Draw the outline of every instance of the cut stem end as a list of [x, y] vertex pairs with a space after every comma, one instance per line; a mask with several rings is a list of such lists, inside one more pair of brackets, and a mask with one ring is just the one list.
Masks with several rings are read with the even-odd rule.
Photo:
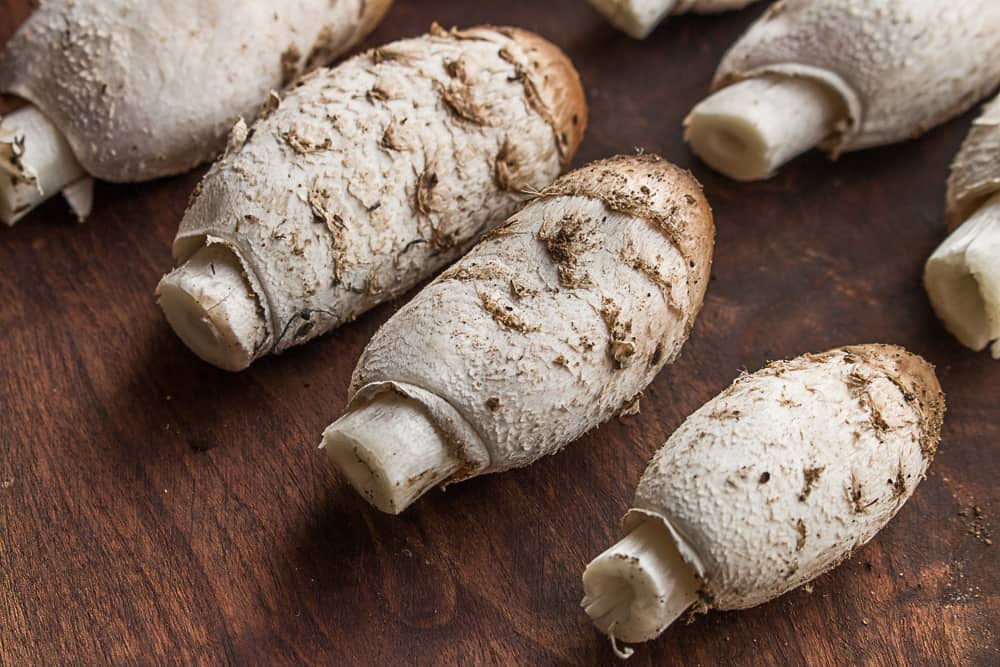
[[964, 345], [979, 352], [989, 346], [993, 359], [1000, 359], [1000, 250], [1000, 194], [996, 194], [976, 211], [941, 244], [930, 257], [925, 268], [924, 282], [933, 308], [948, 330]]
[[673, 539], [663, 525], [654, 520], [647, 520], [612, 547], [593, 560], [583, 573], [584, 598], [581, 604], [598, 629], [615, 639], [630, 642], [648, 641], [659, 635], [695, 602], [700, 586], [693, 570], [682, 558]]
[[[37, 108], [28, 105], [0, 119], [0, 221], [11, 226], [49, 198], [88, 176], [77, 161], [63, 134]], [[80, 201], [80, 192], [78, 188], [72, 194], [71, 205]], [[85, 209], [73, 206], [78, 215], [89, 213], [89, 206]]]
[[590, 0], [593, 7], [604, 16], [614, 26], [634, 39], [645, 39], [656, 27], [674, 8], [677, 0]]
[[379, 510], [392, 514], [400, 513], [431, 488], [447, 480], [459, 470], [460, 462], [453, 454], [420, 403], [392, 392], [378, 395], [372, 402], [346, 414], [327, 428], [321, 445], [328, 453], [333, 463], [355, 490]]
[[237, 258], [233, 252], [221, 245], [210, 245], [201, 249], [186, 262], [161, 280], [156, 291], [159, 304], [172, 328], [185, 344], [200, 358], [224, 370], [239, 371], [248, 367], [256, 357], [267, 336], [266, 321]]
[[753, 181], [771, 178], [779, 167], [819, 144], [833, 132], [838, 119], [842, 114], [841, 108], [834, 96], [824, 85], [809, 79], [767, 75], [738, 82], [720, 90], [697, 105], [685, 120], [685, 138], [697, 155], [709, 166], [734, 180]]

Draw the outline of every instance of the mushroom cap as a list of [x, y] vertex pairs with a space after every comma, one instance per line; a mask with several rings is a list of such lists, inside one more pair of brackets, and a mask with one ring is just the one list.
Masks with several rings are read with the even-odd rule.
[[301, 79], [250, 128], [238, 124], [226, 153], [203, 178], [174, 240], [174, 255], [182, 263], [211, 238], [223, 240], [235, 250], [268, 321], [269, 339], [259, 352], [279, 352], [325, 333], [386, 300], [398, 296], [462, 255], [485, 234], [502, 222], [529, 196], [552, 182], [575, 153], [586, 118], [586, 105], [576, 72], [558, 48], [524, 31], [485, 27], [448, 31], [434, 25], [430, 34], [387, 44]]
[[944, 398], [930, 363], [891, 344], [845, 347], [773, 363], [754, 374], [744, 376], [689, 417], [659, 451], [644, 474], [624, 524], [629, 531], [645, 519], [659, 519], [674, 536], [682, 555], [700, 576], [705, 608], [734, 609], [751, 607], [777, 597], [836, 566], [873, 537], [888, 522], [911, 495], [936, 453], [944, 411]]
[[695, 180], [687, 173], [654, 156], [631, 156], [599, 161], [567, 175], [546, 188], [388, 320], [366, 347], [351, 381], [352, 404], [370, 400], [373, 392], [423, 388], [462, 417], [447, 416], [434, 401], [425, 405], [439, 427], [462, 453], [460, 459], [478, 463], [461, 471], [452, 481], [527, 465], [557, 451], [607, 419], [629, 409], [660, 370], [678, 356], [702, 302], [714, 241], [712, 214]]
[[947, 202], [947, 218], [950, 231], [954, 230], [974, 213], [979, 207], [1000, 190], [1000, 95], [991, 101], [976, 120], [953, 163], [948, 183]]
[[183, 172], [214, 157], [223, 147], [227, 133], [239, 117], [253, 118], [271, 90], [278, 90], [307, 69], [325, 65], [362, 39], [389, 7], [388, 0], [301, 1], [290, 3], [252, 2], [235, 3], [222, 0], [151, 0], [137, 4], [128, 0], [55, 0], [43, 3], [5, 46], [0, 62], [0, 91], [16, 94], [33, 103], [62, 131], [81, 165], [94, 177], [115, 182], [141, 181]]
[[502, 52], [502, 57], [516, 63], [520, 71], [518, 76], [524, 76], [527, 97], [535, 111], [542, 115], [553, 128], [562, 159], [563, 169], [568, 168], [571, 161], [583, 139], [588, 122], [588, 108], [585, 92], [577, 70], [566, 54], [556, 45], [535, 33], [517, 27], [483, 25], [467, 29], [453, 28], [447, 32], [435, 24], [432, 28], [432, 33], [454, 36], [459, 39], [481, 39], [495, 42], [498, 35], [508, 38], [521, 49], [521, 53]]
[[361, 18], [359, 22], [360, 27], [358, 31], [361, 39], [371, 33], [381, 22], [391, 8], [394, 0], [362, 0]]
[[689, 331], [700, 310], [708, 286], [714, 249], [715, 229], [712, 211], [701, 186], [693, 174], [656, 155], [645, 154], [634, 156], [618, 156], [593, 162], [560, 178], [542, 192], [543, 196], [581, 195], [600, 199], [612, 210], [647, 220], [656, 225], [675, 245], [690, 269], [686, 276], [690, 303], [698, 305], [687, 313]]
[[768, 73], [809, 78], [826, 85], [840, 97], [846, 112], [842, 124], [825, 145], [833, 154], [911, 139], [966, 111], [1000, 84], [1000, 28], [1000, 4], [994, 0], [965, 0], [956, 3], [937, 0], [898, 0], [894, 2], [872, 2], [868, 0], [782, 0], [773, 4], [726, 53], [717, 71], [713, 87], [719, 88], [739, 80]]

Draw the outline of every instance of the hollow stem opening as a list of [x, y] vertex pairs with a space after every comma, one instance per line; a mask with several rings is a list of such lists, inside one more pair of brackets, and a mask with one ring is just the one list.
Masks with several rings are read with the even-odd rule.
[[933, 308], [948, 330], [964, 345], [978, 352], [990, 346], [993, 359], [1000, 359], [1000, 194], [997, 194], [977, 210], [940, 245], [929, 258], [925, 268], [924, 282]]
[[833, 132], [842, 110], [834, 95], [822, 84], [808, 79], [774, 75], [766, 75], [738, 82], [720, 90], [698, 104], [685, 119], [685, 138], [697, 155], [712, 168], [735, 180], [752, 181], [770, 178], [782, 165], [819, 144]]

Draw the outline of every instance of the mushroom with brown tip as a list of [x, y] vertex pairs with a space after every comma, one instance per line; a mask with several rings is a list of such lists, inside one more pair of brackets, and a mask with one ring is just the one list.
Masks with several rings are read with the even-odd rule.
[[597, 627], [615, 640], [640, 643], [657, 637], [686, 611], [745, 609], [770, 601], [833, 568], [874, 537], [910, 498], [936, 453], [944, 411], [944, 398], [931, 365], [902, 348], [885, 345], [860, 345], [773, 363], [757, 373], [743, 376], [685, 420], [656, 455], [644, 473], [624, 522], [625, 538], [593, 560], [583, 573], [584, 608]]
[[947, 213], [951, 234], [932, 254], [926, 263], [924, 281], [933, 308], [948, 330], [963, 344], [978, 352], [990, 346], [993, 359], [1000, 359], [1000, 96], [991, 102], [976, 121], [953, 164], [948, 186]]
[[184, 172], [214, 157], [223, 146], [228, 130], [239, 117], [253, 118], [272, 90], [279, 90], [303, 72], [327, 64], [366, 36], [385, 15], [392, 0], [306, 0], [289, 4], [268, 0], [240, 3], [217, 0], [149, 0], [139, 3], [126, 0], [52, 0], [42, 3], [6, 45], [0, 58], [0, 90], [24, 99], [30, 104], [0, 119], [0, 167], [11, 176], [0, 180], [0, 221], [11, 225], [44, 200], [62, 191], [81, 220], [89, 213], [94, 178], [115, 182], [143, 181]]
[[236, 125], [227, 152], [201, 181], [175, 238], [174, 253], [180, 267], [164, 277], [158, 288], [159, 302], [176, 333], [199, 357], [228, 370], [241, 370], [264, 354], [277, 353], [326, 333], [386, 300], [400, 295], [454, 260], [508, 216], [528, 195], [549, 185], [568, 164], [581, 140], [588, 116], [583, 90], [573, 65], [556, 46], [525, 30], [488, 27], [447, 31], [435, 26], [429, 35], [388, 44], [303, 79], [283, 100], [252, 126]]
[[594, 162], [557, 180], [395, 314], [371, 340], [354, 371], [346, 413], [325, 430], [322, 446], [351, 485], [380, 510], [397, 514], [434, 486], [525, 466], [554, 452], [616, 414], [633, 409], [642, 392], [662, 368], [678, 356], [700, 310], [709, 278], [714, 240], [713, 216], [698, 184], [687, 172], [648, 154]]
[[993, 0], [871, 2], [867, 0], [779, 0], [730, 48], [716, 72], [712, 95], [694, 107], [685, 121], [687, 142], [708, 165], [731, 178], [745, 182], [770, 178], [783, 164], [817, 146], [837, 157], [840, 153], [909, 140], [966, 111], [1000, 84], [1000, 3]]

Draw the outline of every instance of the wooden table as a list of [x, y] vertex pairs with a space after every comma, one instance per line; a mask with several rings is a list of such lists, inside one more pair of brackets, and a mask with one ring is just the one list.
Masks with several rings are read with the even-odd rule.
[[[942, 214], [946, 170], [970, 124], [972, 113], [906, 145], [845, 156], [835, 164], [816, 154], [800, 160], [767, 183], [740, 186], [715, 175], [695, 160], [680, 139], [681, 119], [705, 91], [719, 56], [763, 8], [720, 17], [676, 18], [642, 43], [612, 32], [581, 0], [401, 0], [369, 44], [419, 34], [430, 24], [508, 23], [538, 30], [566, 49], [581, 71], [592, 107], [592, 125], [577, 163], [642, 147], [695, 170], [717, 212], [718, 242], [708, 300], [681, 360], [665, 371], [645, 394], [640, 415], [612, 422], [530, 469], [480, 479], [431, 494], [401, 518], [379, 514], [343, 485], [315, 449], [324, 426], [339, 414], [352, 368], [368, 337], [402, 302], [385, 305], [332, 335], [234, 376], [194, 359], [171, 333], [151, 295], [158, 277], [171, 267], [170, 242], [198, 174], [137, 186], [98, 186], [95, 215], [82, 227], [54, 200], [0, 239], [0, 664], [109, 663], [464, 665], [614, 664], [611, 649], [579, 607], [583, 565], [620, 535], [618, 523], [647, 460], [685, 416], [728, 384], [741, 369], [839, 344], [876, 341], [901, 343], [936, 363], [949, 400], [943, 443], [929, 476], [892, 524], [843, 566], [804, 589], [752, 611], [708, 614], [639, 649], [631, 664], [1000, 664], [1000, 546], [986, 544], [1000, 508], [1000, 364], [962, 349], [935, 320], [920, 284], [922, 263], [944, 234]], [[0, 39], [5, 39], [29, 13], [29, 0], [0, 0]]]

